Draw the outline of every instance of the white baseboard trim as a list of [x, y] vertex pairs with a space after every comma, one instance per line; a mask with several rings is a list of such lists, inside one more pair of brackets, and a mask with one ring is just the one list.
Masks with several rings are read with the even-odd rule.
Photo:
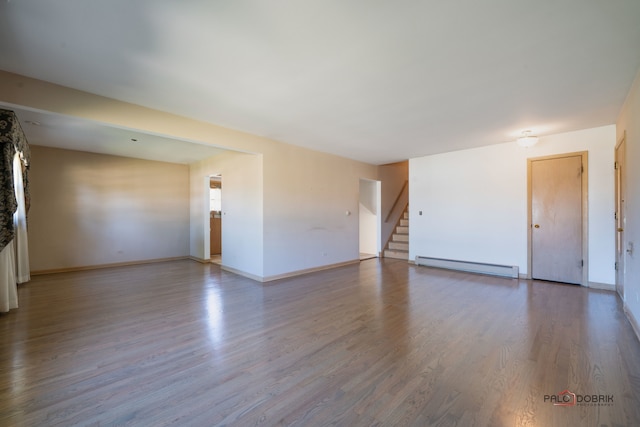
[[282, 274], [263, 277], [261, 281], [265, 282], [298, 276], [315, 272], [331, 269], [354, 264], [361, 263], [359, 259], [358, 259], [337, 263], [306, 269], [299, 270]]
[[72, 267], [55, 269], [39, 270], [31, 271], [31, 276], [39, 275], [60, 273], [69, 272], [92, 270], [108, 268], [156, 263], [180, 260], [193, 259], [191, 256], [182, 256], [181, 257], [159, 258], [157, 259], [141, 260], [104, 264]]
[[220, 265], [220, 268], [225, 271], [244, 277], [260, 282], [264, 282], [263, 277], [249, 273], [230, 267], [224, 265]]
[[289, 278], [311, 273], [336, 268], [361, 262], [357, 259], [349, 261], [317, 267], [290, 272], [277, 275], [268, 276], [264, 277], [245, 272], [234, 268], [223, 265], [219, 265], [221, 269], [262, 283], [282, 279]]
[[615, 284], [610, 284], [595, 282], [588, 282], [588, 287], [590, 288], [604, 290], [610, 291], [614, 291], [615, 293]]
[[639, 341], [640, 339], [640, 325], [634, 315], [628, 308], [627, 304], [625, 302], [623, 305], [623, 309], [638, 339]]
[[[267, 282], [287, 278], [298, 276], [311, 273], [335, 268], [353, 264], [361, 262], [358, 258], [354, 260], [338, 263], [317, 267], [290, 272], [277, 275], [267, 276], [265, 277], [253, 274], [234, 268], [224, 265], [220, 265], [220, 268], [225, 271], [260, 282]], [[194, 261], [205, 264], [210, 263], [210, 260], [203, 259], [191, 256], [187, 257]]]

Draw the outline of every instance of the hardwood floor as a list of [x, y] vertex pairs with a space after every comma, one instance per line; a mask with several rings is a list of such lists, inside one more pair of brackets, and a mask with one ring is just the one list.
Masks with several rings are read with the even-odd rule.
[[[309, 426], [632, 426], [640, 426], [640, 346], [615, 294], [573, 286], [480, 276], [413, 266], [399, 260], [371, 259], [358, 264], [264, 284], [221, 271], [218, 265], [185, 261], [39, 276], [19, 288], [20, 309], [0, 316], [0, 426], [108, 426], [117, 425], [156, 426], [286, 425]], [[583, 404], [563, 407], [545, 401], [545, 395], [555, 395], [567, 389], [579, 396]], [[614, 400], [599, 406], [584, 403], [585, 395], [609, 395]]]

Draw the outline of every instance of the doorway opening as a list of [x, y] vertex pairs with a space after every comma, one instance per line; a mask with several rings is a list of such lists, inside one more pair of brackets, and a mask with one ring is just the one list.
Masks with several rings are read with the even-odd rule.
[[587, 152], [579, 152], [528, 159], [528, 200], [529, 204], [528, 215], [528, 278], [587, 286], [588, 282], [588, 216], [587, 193], [588, 189]]
[[359, 244], [360, 260], [375, 258], [380, 256], [381, 249], [381, 182], [376, 180], [360, 179], [359, 192]]
[[209, 206], [208, 204], [209, 220], [209, 256], [210, 262], [220, 265], [222, 262], [222, 176], [218, 174], [209, 177], [208, 182]]

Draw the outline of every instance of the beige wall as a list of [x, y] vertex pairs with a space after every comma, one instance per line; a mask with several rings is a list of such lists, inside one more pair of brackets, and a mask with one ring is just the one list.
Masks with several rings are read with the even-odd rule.
[[626, 181], [627, 187], [625, 239], [624, 246], [628, 247], [629, 242], [634, 245], [634, 253], [626, 256], [625, 263], [626, 270], [625, 277], [624, 306], [632, 319], [640, 338], [640, 329], [639, 325], [640, 319], [640, 71], [636, 78], [619, 117], [616, 125], [617, 141], [621, 140], [626, 133]]
[[261, 280], [263, 273], [263, 243], [262, 156], [233, 152], [227, 152], [190, 165], [190, 256], [200, 259], [208, 259], [210, 255], [208, 176], [222, 174], [222, 266]]
[[359, 190], [360, 178], [375, 179], [378, 167], [332, 155], [284, 144], [264, 148], [264, 277], [268, 279], [292, 272], [359, 260]]
[[374, 166], [331, 155], [280, 143], [264, 146], [262, 155], [227, 152], [191, 165], [191, 256], [208, 259], [207, 235], [208, 229], [205, 188], [207, 176], [222, 173], [222, 266], [260, 280], [269, 280], [279, 276], [359, 259], [359, 218], [358, 214], [360, 178], [375, 179], [377, 170]]
[[29, 219], [29, 246], [32, 271], [51, 270], [187, 256], [189, 240], [189, 173], [187, 165], [181, 165], [36, 146], [32, 146], [32, 157], [30, 178], [32, 203]]
[[269, 280], [279, 276], [359, 259], [359, 234], [358, 211], [360, 178], [375, 179], [377, 170], [374, 166], [331, 155], [280, 143], [264, 146], [262, 155], [228, 152], [191, 165], [191, 255], [200, 259], [208, 259], [208, 222], [205, 193], [207, 176], [222, 173], [222, 266], [259, 280]]
[[[358, 260], [358, 190], [360, 178], [376, 179], [377, 167], [343, 158], [297, 147], [261, 137], [107, 98], [0, 71], [0, 101], [27, 108], [82, 118], [113, 126], [139, 130], [183, 140], [208, 144], [238, 152], [250, 153], [259, 155], [239, 166], [237, 186], [234, 191], [238, 198], [244, 197], [247, 201], [236, 215], [247, 216], [250, 233], [236, 235], [252, 252], [247, 253], [247, 264], [230, 260], [225, 246], [225, 229], [223, 217], [223, 264], [227, 261], [229, 267], [244, 265], [244, 269], [236, 268], [242, 273], [259, 278], [268, 278], [308, 269]], [[205, 224], [200, 212], [203, 202], [198, 183], [191, 185], [190, 202], [185, 205], [192, 208], [190, 230], [187, 234], [192, 240], [190, 253], [197, 257], [204, 257], [204, 238]], [[197, 167], [190, 173], [204, 179], [201, 175], [217, 168]], [[223, 198], [229, 197], [227, 179], [232, 168], [223, 173], [224, 189]], [[248, 165], [261, 157], [261, 169]], [[260, 251], [261, 256], [256, 256], [254, 250]], [[350, 216], [344, 215], [347, 210], [351, 212]], [[262, 215], [260, 222], [255, 215]]]

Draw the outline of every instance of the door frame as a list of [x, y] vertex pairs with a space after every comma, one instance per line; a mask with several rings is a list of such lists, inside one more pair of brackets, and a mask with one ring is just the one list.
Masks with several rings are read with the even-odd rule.
[[568, 157], [580, 156], [583, 169], [582, 176], [581, 191], [582, 215], [581, 219], [582, 223], [582, 255], [583, 265], [581, 286], [588, 287], [588, 271], [589, 267], [588, 254], [588, 155], [588, 151], [579, 151], [545, 156], [528, 158], [527, 161], [527, 260], [527, 279], [532, 279], [532, 264], [533, 260], [532, 241], [532, 230], [533, 226], [532, 219], [532, 162], [536, 161], [554, 159]]
[[[364, 178], [359, 178], [359, 200], [362, 193], [362, 181], [369, 182], [375, 186], [376, 222], [376, 231], [375, 229], [376, 237], [376, 250], [374, 255], [379, 258], [382, 256], [382, 247], [381, 236], [382, 232], [381, 229], [382, 225], [381, 204], [382, 197], [381, 196], [381, 181], [372, 179]], [[360, 219], [360, 205], [358, 211], [359, 246], [359, 250], [361, 250], [360, 245], [360, 233], [362, 232], [361, 228]]]
[[[621, 139], [617, 142], [614, 150], [615, 184], [615, 211], [617, 216], [615, 220], [615, 234], [616, 238], [614, 259], [616, 263], [615, 280], [615, 291], [624, 302], [624, 290], [626, 271], [626, 244], [624, 230], [626, 227], [626, 203], [623, 201], [626, 200], [626, 129]], [[624, 148], [621, 152], [621, 159], [619, 159], [619, 150], [624, 144]], [[623, 228], [622, 232], [618, 232], [618, 228]], [[622, 169], [618, 169], [621, 162]], [[620, 206], [621, 212], [617, 211]]]
[[222, 174], [220, 173], [211, 173], [204, 176], [203, 180], [202, 194], [203, 202], [202, 206], [203, 222], [203, 260], [208, 263], [211, 258], [210, 231], [210, 183], [211, 177]]
[[[210, 181], [210, 189], [212, 188], [211, 183], [213, 181], [219, 182], [220, 186], [220, 190], [222, 190], [222, 175], [220, 174], [215, 174], [217, 175], [212, 175], [209, 177]], [[217, 255], [221, 256], [222, 254], [222, 249], [219, 253], [215, 254], [211, 253], [211, 242], [210, 245], [210, 260], [213, 255]], [[222, 238], [221, 234], [222, 230], [221, 227], [220, 228], [220, 237], [219, 235], [220, 243], [220, 248], [222, 245]], [[211, 215], [210, 217], [211, 207], [209, 202], [209, 212], [208, 214], [210, 218], [210, 224], [211, 222]], [[209, 224], [209, 232], [211, 233], [211, 228]], [[210, 243], [211, 241], [211, 235], [210, 233], [209, 235]], [[220, 220], [221, 220], [222, 215], [220, 210]], [[220, 222], [220, 226], [222, 223]]]

